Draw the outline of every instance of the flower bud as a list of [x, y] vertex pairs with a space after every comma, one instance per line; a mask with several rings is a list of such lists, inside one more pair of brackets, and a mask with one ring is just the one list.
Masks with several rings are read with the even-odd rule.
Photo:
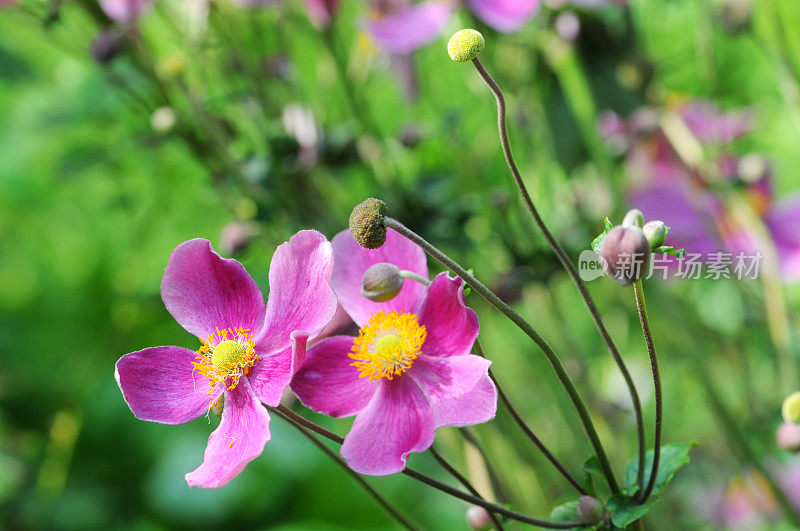
[[453, 61], [460, 62], [465, 62], [474, 59], [483, 49], [485, 45], [485, 40], [481, 33], [473, 29], [462, 29], [454, 34], [449, 41], [447, 47], [448, 53]]
[[602, 240], [599, 248], [600, 260], [605, 272], [616, 280], [621, 286], [626, 286], [640, 279], [644, 273], [649, 260], [650, 252], [650, 245], [642, 230], [636, 226], [616, 226]]
[[366, 270], [362, 278], [362, 286], [361, 291], [363, 296], [375, 302], [385, 302], [391, 300], [399, 293], [403, 286], [404, 280], [401, 276], [399, 268], [393, 264], [385, 263], [379, 263], [373, 265]]
[[642, 212], [638, 209], [630, 209], [626, 214], [622, 222], [622, 226], [630, 226], [637, 227], [641, 228], [644, 223], [644, 217]]
[[787, 422], [795, 424], [800, 424], [800, 391], [790, 394], [784, 401], [782, 407], [782, 412], [784, 420]]
[[474, 530], [479, 531], [490, 529], [491, 524], [491, 519], [489, 513], [484, 507], [474, 505], [469, 507], [466, 513], [466, 519], [469, 527]]
[[655, 220], [656, 221], [651, 221], [645, 224], [642, 230], [652, 250], [663, 245], [665, 242], [667, 232], [665, 224], [661, 221]]
[[776, 442], [779, 447], [785, 450], [793, 452], [800, 452], [800, 425], [786, 422], [783, 422], [778, 428], [776, 432]]
[[380, 247], [386, 241], [386, 229], [384, 221], [388, 209], [384, 202], [375, 198], [370, 198], [357, 205], [353, 210], [349, 219], [349, 227], [353, 237], [362, 247], [369, 249], [375, 249]]
[[99, 64], [104, 66], [109, 64], [122, 51], [125, 44], [125, 36], [116, 29], [105, 29], [98, 36], [93, 39], [90, 45], [90, 54], [93, 60]]
[[584, 524], [593, 524], [598, 522], [605, 516], [605, 509], [602, 503], [592, 496], [585, 495], [580, 497], [578, 501], [578, 506], [577, 513], [579, 521]]

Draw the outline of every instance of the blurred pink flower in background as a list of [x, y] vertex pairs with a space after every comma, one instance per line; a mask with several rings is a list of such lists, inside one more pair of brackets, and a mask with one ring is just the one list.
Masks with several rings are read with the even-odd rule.
[[[373, 14], [366, 22], [366, 29], [376, 42], [383, 48], [393, 53], [402, 54], [409, 53], [434, 41], [441, 33], [453, 14], [456, 4], [448, 0], [428, 0], [414, 4], [409, 0], [374, 0], [373, 5]], [[465, 5], [477, 16], [493, 29], [506, 33], [518, 31], [533, 17], [540, 7], [540, 0], [468, 0]]]
[[324, 28], [330, 25], [333, 18], [340, 8], [339, 0], [303, 0], [308, 17], [315, 26]]
[[699, 143], [718, 155], [713, 161], [719, 182], [708, 183], [682, 160], [661, 127], [659, 111], [651, 108], [641, 108], [624, 120], [610, 110], [599, 117], [599, 129], [611, 149], [625, 153], [630, 183], [629, 204], [643, 211], [647, 219], [659, 219], [672, 228], [669, 235], [676, 248], [685, 248], [687, 252], [708, 255], [715, 252], [755, 254], [759, 249], [755, 231], [742, 225], [732, 214], [718, 185], [734, 190], [746, 200], [774, 243], [783, 276], [790, 281], [800, 279], [800, 235], [795, 229], [800, 221], [800, 194], [775, 202], [772, 187], [773, 176], [768, 163], [758, 155], [737, 156], [729, 151], [729, 144], [752, 129], [753, 119], [749, 112], [720, 112], [710, 101], [696, 100], [683, 105], [677, 112], [685, 125]]
[[107, 16], [117, 23], [126, 24], [133, 22], [149, 9], [153, 5], [153, 0], [100, 0], [100, 6]]
[[[764, 476], [754, 470], [747, 470], [732, 478], [723, 488], [718, 490], [710, 498], [702, 493], [695, 498], [699, 505], [705, 505], [701, 509], [708, 521], [715, 525], [730, 529], [767, 529], [771, 523], [780, 519], [780, 509], [774, 494]], [[782, 465], [773, 464], [769, 467], [773, 476], [791, 504], [795, 509], [800, 510], [800, 463], [796, 458]]]

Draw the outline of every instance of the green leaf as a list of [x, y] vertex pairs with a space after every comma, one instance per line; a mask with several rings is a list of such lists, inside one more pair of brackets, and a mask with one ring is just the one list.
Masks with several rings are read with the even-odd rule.
[[604, 478], [603, 473], [597, 456], [592, 456], [585, 462], [583, 466], [583, 470], [588, 474], [593, 474]]
[[661, 246], [656, 248], [651, 252], [662, 254], [673, 255], [679, 258], [683, 256], [686, 251], [682, 248], [677, 250], [671, 246]]
[[555, 522], [574, 522], [578, 521], [578, 501], [570, 501], [562, 504], [554, 508], [551, 512], [550, 519]]
[[[662, 492], [675, 475], [679, 469], [689, 462], [689, 454], [692, 447], [698, 445], [695, 440], [688, 443], [675, 443], [662, 446], [656, 480], [652, 494], [656, 495]], [[637, 490], [638, 456], [628, 462], [625, 477], [625, 493], [630, 495], [635, 494]], [[648, 484], [653, 462], [653, 451], [649, 450], [645, 456], [645, 463], [644, 484]]]
[[612, 515], [612, 523], [619, 528], [624, 528], [643, 517], [650, 509], [657, 499], [652, 497], [648, 502], [641, 505], [637, 504], [631, 499], [620, 494], [609, 499], [606, 504], [606, 508]]
[[604, 229], [601, 234], [594, 239], [591, 244], [591, 249], [595, 252], [599, 254], [599, 250], [600, 244], [604, 237], [612, 230], [614, 226], [607, 217], [604, 220]]
[[[465, 298], [469, 296], [471, 293], [471, 287], [464, 282], [464, 288], [463, 293]], [[474, 276], [474, 272], [473, 268], [469, 268], [468, 270], [467, 268], [467, 273], [472, 276]]]

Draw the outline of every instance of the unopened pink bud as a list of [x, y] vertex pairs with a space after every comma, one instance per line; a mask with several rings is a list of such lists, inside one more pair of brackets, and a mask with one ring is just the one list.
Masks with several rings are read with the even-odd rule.
[[480, 506], [472, 506], [467, 509], [466, 516], [467, 522], [470, 528], [477, 531], [487, 530], [491, 525], [491, 519], [489, 514], [486, 509]]
[[638, 280], [644, 275], [650, 256], [650, 245], [641, 228], [631, 225], [614, 227], [602, 240], [599, 250], [600, 258], [604, 271], [621, 285], [626, 286]]
[[586, 495], [579, 498], [578, 503], [578, 508], [577, 512], [579, 521], [584, 524], [593, 524], [600, 521], [605, 516], [605, 508], [597, 499], [591, 496]]

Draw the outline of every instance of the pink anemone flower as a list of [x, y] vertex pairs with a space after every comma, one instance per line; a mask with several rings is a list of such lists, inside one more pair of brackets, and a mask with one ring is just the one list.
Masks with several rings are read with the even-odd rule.
[[[452, 17], [455, 3], [448, 0], [428, 0], [416, 3], [405, 0], [375, 0], [373, 4], [375, 8], [373, 14], [366, 22], [367, 31], [381, 47], [393, 53], [400, 54], [409, 53], [432, 42], [438, 37]], [[536, 13], [540, 6], [540, 0], [468, 0], [465, 4], [475, 14], [495, 30], [506, 33], [519, 31]]]
[[357, 337], [342, 335], [329, 337], [309, 348], [306, 360], [292, 382], [292, 389], [305, 405], [318, 412], [336, 417], [357, 416], [344, 441], [340, 454], [355, 472], [372, 475], [388, 475], [402, 471], [411, 452], [423, 452], [432, 445], [436, 427], [473, 425], [491, 420], [496, 413], [497, 391], [488, 375], [489, 361], [470, 352], [479, 330], [477, 315], [465, 305], [462, 280], [442, 273], [428, 286], [408, 279], [394, 300], [379, 303], [366, 299], [361, 293], [361, 280], [365, 270], [376, 263], [387, 262], [426, 278], [428, 274], [425, 255], [421, 248], [389, 229], [384, 246], [374, 250], [364, 249], [355, 242], [348, 230], [333, 238], [334, 264], [331, 282], [342, 306], [361, 328]]
[[223, 410], [218, 428], [210, 435], [202, 464], [185, 476], [189, 485], [211, 488], [223, 486], [260, 454], [270, 437], [268, 413], [261, 403], [276, 407], [304, 357], [307, 340], [319, 334], [331, 319], [336, 309], [336, 299], [329, 282], [332, 266], [331, 244], [317, 231], [301, 231], [276, 249], [269, 272], [270, 293], [266, 307], [261, 290], [238, 261], [220, 258], [207, 240], [195, 239], [180, 244], [172, 253], [161, 284], [161, 295], [167, 310], [185, 330], [198, 337], [202, 346], [196, 351], [176, 346], [154, 347], [127, 354], [117, 362], [115, 376], [127, 404], [138, 419], [166, 424], [181, 424], [202, 416], [222, 399]]

